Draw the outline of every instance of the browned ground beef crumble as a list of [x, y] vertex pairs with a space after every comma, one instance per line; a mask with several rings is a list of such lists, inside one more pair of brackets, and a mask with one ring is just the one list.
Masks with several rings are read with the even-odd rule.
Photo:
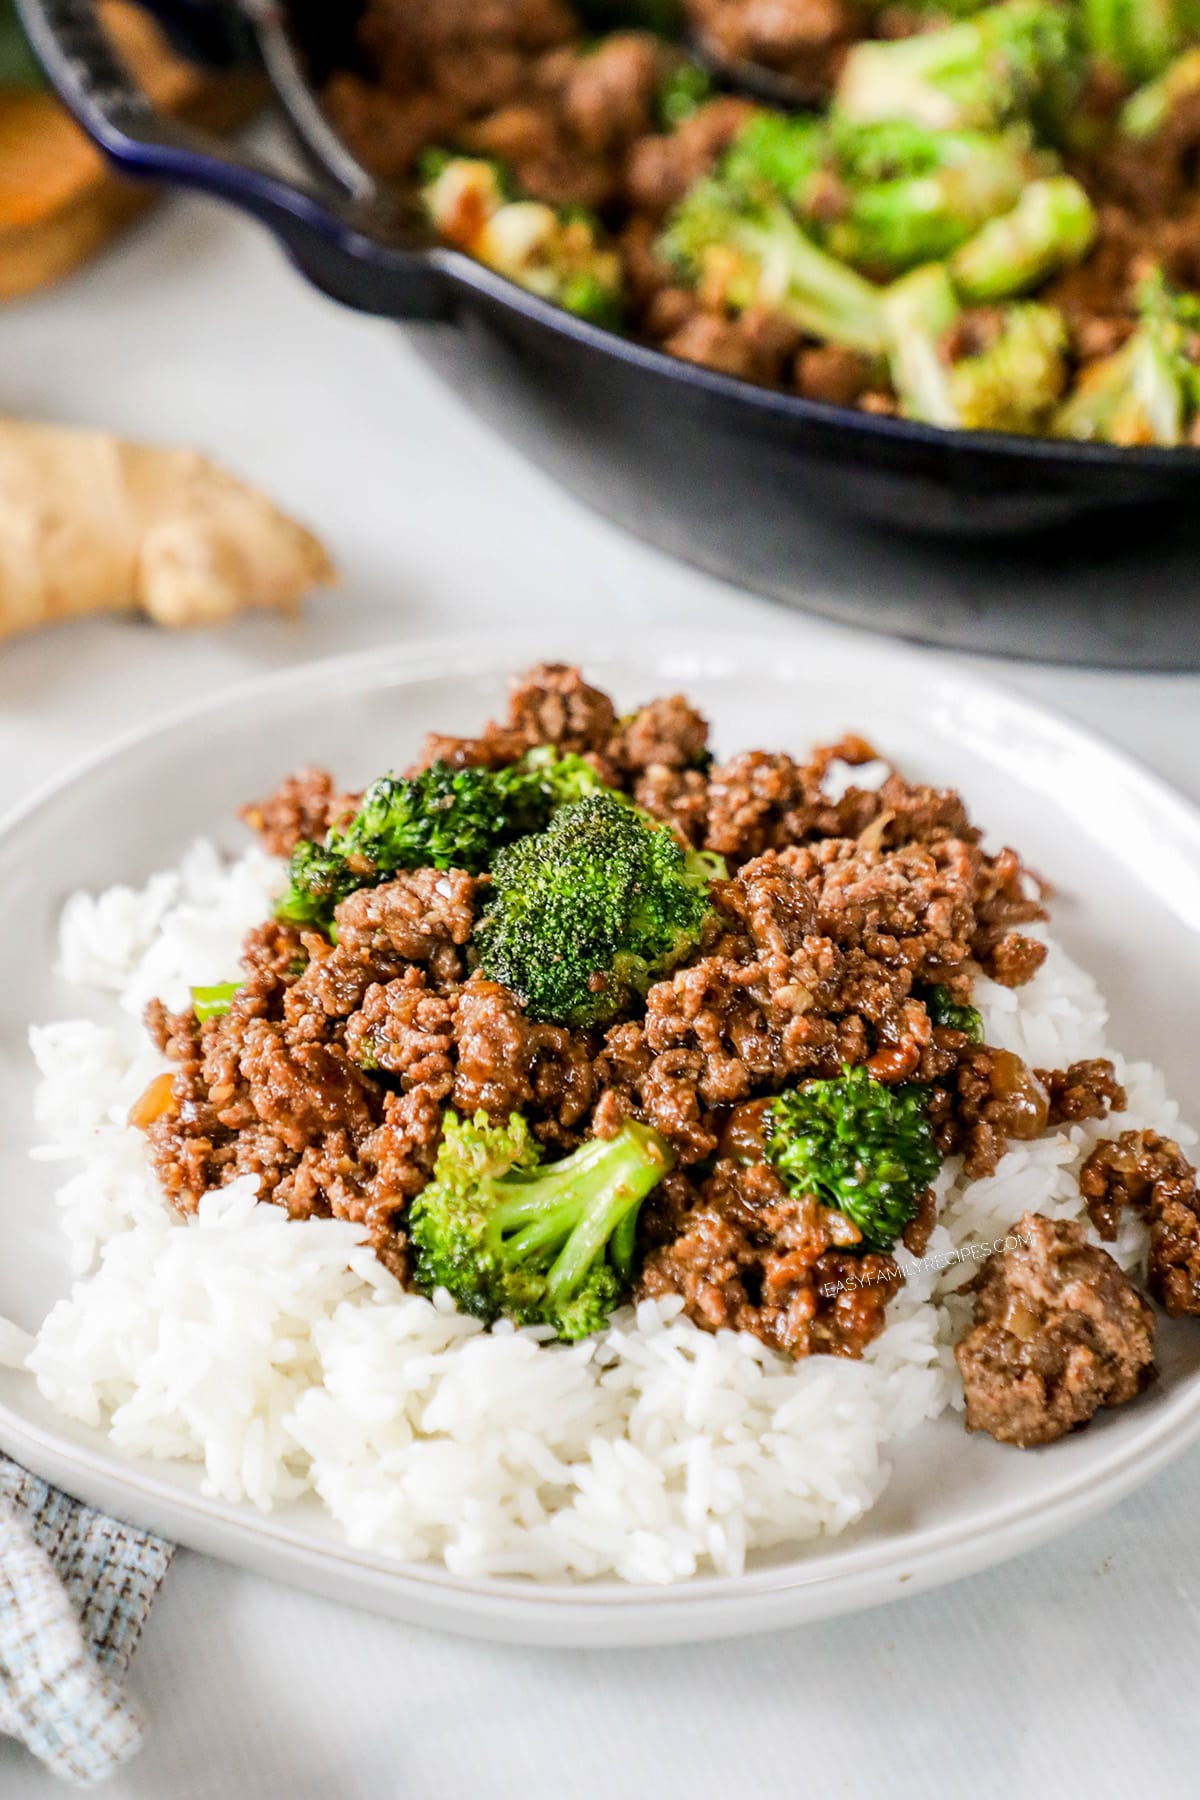
[[1128, 1205], [1144, 1215], [1149, 1223], [1148, 1285], [1170, 1316], [1200, 1315], [1200, 1198], [1197, 1193], [1196, 1171], [1175, 1142], [1150, 1131], [1127, 1131], [1115, 1140], [1102, 1140], [1088, 1157], [1080, 1174], [1080, 1187], [1093, 1223], [1102, 1238], [1110, 1241], [1116, 1238], [1121, 1211]]
[[[594, 207], [611, 229], [622, 256], [631, 334], [680, 357], [761, 384], [791, 390], [812, 399], [886, 414], [895, 408], [884, 374], [854, 351], [813, 341], [779, 317], [752, 309], [734, 317], [680, 284], [653, 248], [666, 213], [716, 162], [755, 107], [738, 95], [718, 94], [672, 132], [659, 131], [654, 119], [654, 93], [681, 53], [650, 34], [622, 30], [589, 45], [562, 0], [422, 0], [368, 0], [358, 33], [368, 75], [337, 73], [324, 93], [332, 119], [360, 161], [386, 180], [408, 179], [423, 148], [444, 144], [503, 159], [523, 191], [541, 200]], [[1200, 131], [1200, 98], [1174, 108], [1168, 125], [1146, 141], [1122, 141], [1071, 168], [1097, 203], [1099, 239], [1085, 263], [1050, 282], [1041, 296], [1064, 312], [1076, 365], [1082, 367], [1118, 348], [1134, 327], [1133, 289], [1148, 260], [1184, 289], [1200, 292], [1200, 199], [1195, 180]], [[930, 28], [929, 9], [858, 6], [851, 0], [688, 0], [693, 27], [718, 53], [789, 73], [823, 95], [832, 91], [847, 47], [864, 36], [899, 37]], [[1099, 118], [1110, 118], [1124, 93], [1096, 76], [1084, 105]], [[992, 314], [969, 308], [959, 329], [985, 339]]]
[[[755, 750], [713, 763], [705, 721], [682, 695], [653, 701], [626, 718], [574, 668], [548, 664], [515, 682], [507, 716], [474, 738], [430, 737], [416, 763], [499, 766], [544, 743], [577, 753], [691, 843], [723, 855], [729, 876], [713, 884], [714, 919], [692, 955], [607, 1029], [574, 1030], [529, 1019], [514, 994], [479, 974], [470, 940], [486, 877], [424, 867], [356, 891], [336, 908], [336, 940], [268, 919], [245, 938], [243, 983], [225, 1014], [204, 1020], [151, 1003], [148, 1027], [176, 1069], [168, 1096], [158, 1089], [143, 1118], [163, 1185], [178, 1207], [193, 1211], [205, 1191], [246, 1173], [259, 1177], [260, 1195], [298, 1217], [331, 1215], [363, 1224], [384, 1264], [407, 1280], [406, 1208], [433, 1171], [445, 1107], [502, 1121], [519, 1110], [552, 1156], [638, 1118], [668, 1138], [678, 1162], [641, 1212], [642, 1295], [681, 1295], [687, 1314], [705, 1329], [742, 1328], [794, 1357], [818, 1351], [857, 1357], [879, 1332], [902, 1275], [892, 1257], [869, 1251], [844, 1215], [788, 1191], [763, 1157], [763, 1112], [771, 1096], [798, 1082], [862, 1064], [879, 1082], [925, 1081], [938, 1144], [976, 1176], [993, 1171], [1008, 1142], [1124, 1106], [1124, 1096], [1107, 1061], [1040, 1072], [931, 1018], [923, 997], [935, 983], [966, 1002], [980, 970], [1012, 986], [1032, 977], [1045, 949], [1021, 929], [1044, 915], [1037, 884], [1012, 850], [986, 851], [957, 794], [910, 783], [892, 769], [872, 785], [826, 786], [834, 765], [880, 764], [867, 741], [851, 735], [803, 760]], [[1083, 1189], [1103, 1220], [1124, 1202], [1150, 1208], [1167, 1304], [1177, 1310], [1181, 1281], [1200, 1293], [1195, 1186], [1173, 1145], [1129, 1134], [1090, 1159]], [[243, 814], [278, 855], [347, 816], [357, 803], [324, 772], [307, 768]], [[936, 1219], [930, 1190], [904, 1237], [919, 1255]]]
[[1089, 1421], [1099, 1408], [1121, 1404], [1139, 1394], [1155, 1376], [1153, 1312], [1112, 1258], [1087, 1242], [1084, 1227], [1071, 1221], [1056, 1223], [1029, 1212], [1012, 1228], [1017, 1246], [992, 1254], [975, 1279], [976, 1324], [955, 1350], [964, 1385], [967, 1427], [1024, 1447], [1046, 1443]]

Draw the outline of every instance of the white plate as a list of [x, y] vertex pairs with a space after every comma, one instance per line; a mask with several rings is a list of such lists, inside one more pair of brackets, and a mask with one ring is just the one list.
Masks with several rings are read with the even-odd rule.
[[[1188, 1112], [1200, 1063], [1190, 997], [1200, 991], [1200, 814], [1136, 766], [1076, 728], [933, 660], [865, 640], [815, 652], [799, 641], [724, 637], [583, 652], [559, 643], [413, 646], [296, 670], [252, 685], [124, 741], [33, 800], [0, 828], [0, 991], [4, 995], [0, 1066], [0, 1312], [32, 1329], [69, 1282], [50, 1194], [54, 1171], [27, 1162], [33, 1075], [24, 1040], [26, 1023], [80, 1011], [79, 1000], [51, 975], [55, 918], [69, 890], [138, 880], [176, 859], [197, 832], [237, 847], [236, 806], [306, 760], [326, 763], [352, 783], [409, 759], [425, 729], [470, 731], [502, 707], [507, 674], [550, 652], [579, 656], [622, 705], [682, 688], [712, 717], [718, 752], [754, 745], [795, 749], [857, 727], [917, 777], [961, 787], [976, 817], [1056, 883], [1055, 927], [1073, 956], [1097, 973], [1113, 1007], [1112, 1039], [1128, 1054], [1160, 1062]], [[700, 1579], [666, 1590], [456, 1578], [442, 1569], [349, 1549], [314, 1504], [267, 1515], [204, 1498], [198, 1468], [124, 1459], [100, 1435], [53, 1416], [24, 1376], [0, 1371], [0, 1445], [77, 1496], [204, 1551], [407, 1620], [503, 1639], [559, 1645], [635, 1645], [746, 1633], [867, 1606], [996, 1563], [1120, 1498], [1200, 1434], [1200, 1328], [1182, 1324], [1161, 1331], [1161, 1381], [1144, 1397], [1048, 1450], [1020, 1452], [968, 1437], [949, 1414], [902, 1443], [885, 1497], [856, 1529], [794, 1555], [771, 1553], [738, 1579]]]

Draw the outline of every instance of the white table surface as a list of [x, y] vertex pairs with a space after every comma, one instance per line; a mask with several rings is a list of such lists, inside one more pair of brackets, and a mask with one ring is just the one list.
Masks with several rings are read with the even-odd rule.
[[[143, 1755], [103, 1791], [114, 1800], [434, 1800], [521, 1794], [533, 1800], [610, 1800], [613, 1793], [693, 1800], [765, 1789], [796, 1796], [925, 1796], [966, 1789], [973, 1795], [1195, 1794], [1200, 1753], [1200, 1563], [1196, 1557], [1200, 1449], [1116, 1510], [1015, 1565], [858, 1617], [740, 1643], [628, 1654], [555, 1653], [491, 1647], [420, 1633], [330, 1605], [186, 1553], [177, 1558], [130, 1678], [150, 1731]], [[197, 203], [176, 203], [73, 285], [0, 315], [0, 409], [203, 444], [263, 483], [329, 538], [346, 579], [296, 624], [261, 618], [184, 642], [125, 621], [86, 623], [0, 648], [0, 805], [6, 805], [112, 733], [241, 677], [348, 648], [510, 624], [555, 631], [597, 625], [625, 635], [654, 620], [794, 631], [816, 639], [833, 631], [670, 564], [586, 514], [520, 462], [435, 383], [394, 329], [340, 312], [306, 292], [256, 230]], [[1121, 676], [992, 664], [988, 672], [1106, 732], [1200, 798], [1200, 677]], [[61, 1790], [8, 1742], [0, 1746], [0, 1795], [32, 1800]]]

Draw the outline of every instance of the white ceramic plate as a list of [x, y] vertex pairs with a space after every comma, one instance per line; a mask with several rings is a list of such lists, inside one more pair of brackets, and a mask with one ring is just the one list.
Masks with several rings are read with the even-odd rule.
[[[33, 1074], [25, 1044], [25, 1024], [81, 1010], [51, 972], [56, 915], [71, 888], [134, 881], [175, 860], [197, 832], [237, 847], [236, 806], [306, 760], [327, 764], [352, 783], [409, 759], [425, 729], [470, 731], [502, 707], [509, 673], [549, 653], [573, 656], [624, 705], [683, 688], [710, 716], [719, 753], [750, 745], [796, 749], [857, 727], [915, 776], [961, 788], [974, 814], [1056, 884], [1055, 928], [1075, 957], [1097, 973], [1112, 1003], [1114, 1042], [1163, 1065], [1186, 1113], [1197, 1090], [1200, 1048], [1188, 998], [1200, 990], [1200, 815], [1150, 776], [1085, 733], [936, 661], [865, 640], [814, 653], [801, 642], [724, 637], [589, 652], [559, 643], [416, 646], [307, 667], [255, 684], [128, 739], [38, 796], [0, 828], [0, 991], [4, 994], [0, 1051], [0, 1312], [32, 1329], [69, 1282], [50, 1194], [54, 1171], [28, 1162]], [[635, 1645], [738, 1634], [851, 1610], [945, 1581], [1019, 1552], [1126, 1494], [1200, 1433], [1200, 1324], [1161, 1331], [1161, 1380], [1148, 1395], [1050, 1449], [1022, 1453], [968, 1437], [950, 1414], [905, 1441], [885, 1497], [856, 1529], [797, 1554], [771, 1553], [738, 1579], [700, 1579], [669, 1589], [458, 1579], [442, 1569], [349, 1549], [314, 1504], [266, 1515], [204, 1498], [198, 1468], [123, 1459], [100, 1435], [53, 1416], [26, 1377], [0, 1371], [0, 1446], [76, 1495], [200, 1550], [408, 1620], [502, 1639], [566, 1645]]]

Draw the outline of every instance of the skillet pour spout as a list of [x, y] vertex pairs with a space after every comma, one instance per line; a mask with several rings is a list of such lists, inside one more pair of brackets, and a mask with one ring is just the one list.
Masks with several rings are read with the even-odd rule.
[[402, 201], [381, 192], [330, 128], [316, 86], [338, 55], [355, 9], [246, 0], [235, 15], [197, 0], [157, 0], [153, 10], [200, 57], [256, 56], [308, 159], [307, 175], [284, 174], [267, 156], [214, 139], [158, 112], [116, 57], [98, 21], [96, 0], [16, 0], [34, 45], [60, 95], [104, 153], [126, 174], [205, 193], [261, 220], [310, 282], [348, 306], [419, 326], [411, 342], [472, 407], [572, 493], [640, 538], [739, 585], [841, 618], [934, 642], [1017, 655], [1145, 667], [1200, 667], [1195, 528], [1200, 529], [1200, 449], [1129, 449], [996, 434], [954, 432], [806, 400], [687, 363], [569, 315], [429, 236]]

